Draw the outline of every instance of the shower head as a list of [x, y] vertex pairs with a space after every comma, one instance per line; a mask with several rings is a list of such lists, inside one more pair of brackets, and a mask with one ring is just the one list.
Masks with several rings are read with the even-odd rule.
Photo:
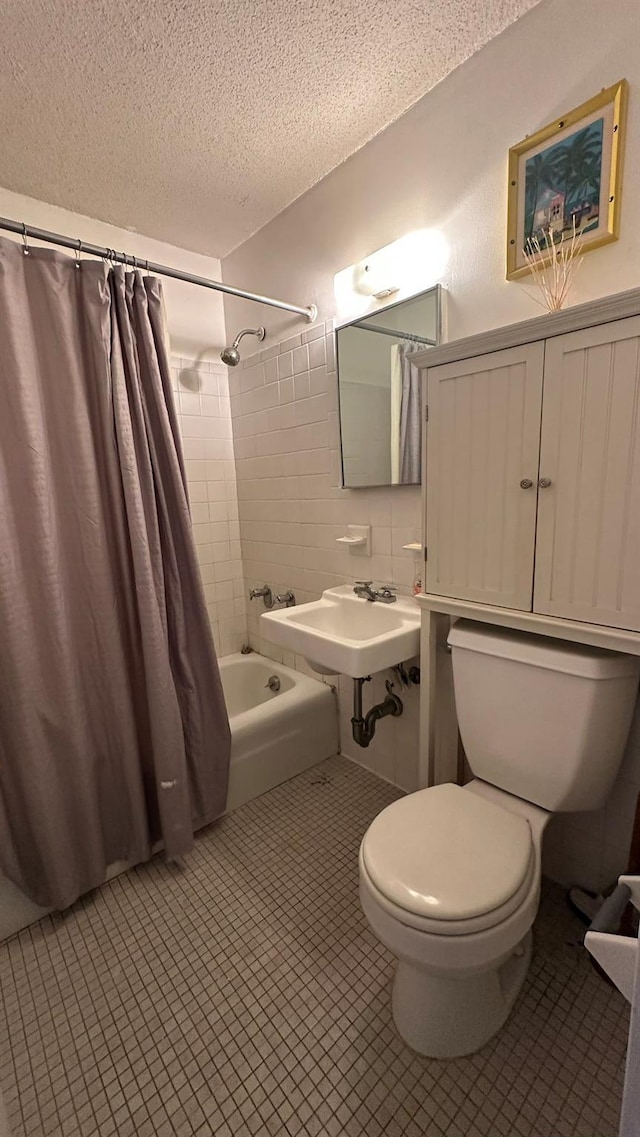
[[264, 340], [266, 333], [264, 326], [261, 326], [256, 329], [244, 329], [235, 338], [232, 345], [225, 347], [221, 353], [220, 357], [223, 362], [230, 366], [236, 366], [240, 361], [240, 354], [238, 350], [239, 343], [242, 337], [248, 334], [255, 335], [260, 341]]
[[220, 357], [222, 362], [230, 366], [236, 366], [240, 360], [240, 355], [238, 350], [234, 347], [227, 347], [221, 352]]

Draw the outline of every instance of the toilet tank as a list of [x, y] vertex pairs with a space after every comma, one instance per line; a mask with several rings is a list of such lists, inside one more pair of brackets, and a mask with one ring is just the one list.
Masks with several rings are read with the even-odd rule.
[[602, 807], [615, 779], [629, 731], [638, 689], [640, 661], [637, 657], [461, 619], [452, 628], [447, 639], [451, 647], [457, 717], [467, 759], [476, 777], [551, 811], [581, 811]]

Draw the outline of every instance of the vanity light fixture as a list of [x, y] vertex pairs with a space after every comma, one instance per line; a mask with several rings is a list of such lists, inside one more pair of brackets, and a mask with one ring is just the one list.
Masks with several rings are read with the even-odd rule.
[[438, 229], [422, 229], [410, 232], [397, 240], [369, 254], [359, 262], [339, 271], [334, 277], [334, 290], [339, 321], [354, 317], [372, 310], [372, 300], [383, 300], [397, 292], [405, 299], [426, 289], [441, 279], [446, 269], [450, 252], [448, 242]]
[[354, 279], [355, 290], [367, 296], [372, 296], [377, 299], [384, 299], [398, 291], [398, 284], [392, 284], [384, 278], [389, 274], [372, 259], [355, 267]]

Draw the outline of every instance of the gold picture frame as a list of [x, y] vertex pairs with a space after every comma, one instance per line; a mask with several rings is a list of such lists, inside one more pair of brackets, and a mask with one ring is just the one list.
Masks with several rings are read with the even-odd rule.
[[553, 230], [556, 243], [572, 236], [575, 230], [581, 231], [581, 251], [585, 252], [618, 239], [619, 228], [622, 166], [628, 83], [624, 78], [509, 149], [508, 167], [507, 280], [517, 279], [530, 272], [522, 251], [528, 242]]

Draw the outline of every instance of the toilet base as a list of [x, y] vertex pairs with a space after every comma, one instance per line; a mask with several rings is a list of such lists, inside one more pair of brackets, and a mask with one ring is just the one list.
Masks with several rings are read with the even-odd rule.
[[510, 957], [498, 969], [453, 979], [431, 974], [408, 962], [399, 960], [393, 985], [392, 1000], [393, 1017], [399, 1034], [412, 1049], [425, 1056], [436, 1058], [460, 1057], [475, 1052], [491, 1039], [505, 1022], [524, 982], [531, 958], [532, 936], [530, 930]]

